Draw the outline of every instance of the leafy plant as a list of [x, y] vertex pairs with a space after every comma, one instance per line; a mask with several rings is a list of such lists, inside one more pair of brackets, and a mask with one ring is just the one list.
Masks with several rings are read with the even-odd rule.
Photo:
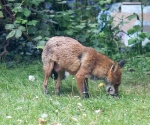
[[[2, 11], [5, 12], [6, 10], [6, 15], [5, 13], [3, 21], [4, 20], [9, 18], [11, 20], [4, 22], [4, 26], [5, 30], [3, 30], [7, 36], [6, 35], [6, 40], [11, 39], [15, 39], [21, 41], [21, 39], [27, 40], [25, 41], [27, 42], [31, 42], [39, 48], [43, 48], [49, 37], [57, 35], [61, 35], [73, 37], [81, 42], [86, 45], [88, 45], [90, 36], [90, 33], [96, 33], [91, 30], [95, 28], [93, 24], [94, 22], [96, 25], [96, 13], [94, 9], [96, 5], [88, 5], [86, 1], [84, 4], [80, 4], [82, 3], [76, 1], [76, 2], [71, 5], [75, 7], [72, 10], [71, 8], [67, 6], [66, 1], [56, 1], [50, 0], [49, 2], [42, 0], [36, 0], [32, 1], [32, 0], [21, 1], [9, 0], [9, 1], [2, 3], [3, 8], [6, 8]], [[14, 51], [16, 50], [11, 50]]]
[[22, 32], [27, 30], [26, 29], [26, 28], [22, 26], [20, 26], [16, 24], [12, 25], [14, 24], [6, 24], [5, 27], [6, 30], [11, 30], [11, 32], [7, 35], [6, 40], [12, 37], [15, 37], [17, 39], [21, 37], [22, 36]]
[[[23, 1], [17, 0], [7, 0], [9, 1], [4, 0], [1, 5], [2, 12], [3, 16], [0, 27], [1, 27], [1, 34], [5, 34], [6, 38], [7, 39], [0, 43], [1, 47], [0, 53], [4, 50], [4, 46], [7, 44], [7, 40], [10, 40], [8, 47], [6, 49], [10, 46], [11, 41], [14, 41], [15, 44], [12, 45], [16, 46], [19, 42], [20, 46], [21, 46], [30, 42], [35, 45], [37, 49], [42, 49], [50, 37], [58, 35], [59, 36], [68, 36], [76, 39], [84, 45], [87, 46], [91, 46], [98, 50], [98, 51], [117, 59], [122, 57], [122, 53], [120, 53], [120, 48], [122, 47], [120, 38], [117, 33], [120, 33], [120, 26], [122, 25], [122, 21], [118, 26], [114, 27], [113, 21], [114, 17], [109, 16], [108, 20], [108, 13], [105, 13], [109, 5], [107, 5], [113, 2], [110, 0], [92, 0], [92, 4], [87, 1], [79, 0], [81, 1], [76, 1], [69, 3], [66, 1], [61, 0], [55, 1], [51, 0], [47, 1], [43, 0], [27, 0]], [[97, 16], [100, 10], [104, 12], [101, 17], [102, 23], [98, 24], [97, 20]], [[140, 30], [139, 26], [129, 30], [129, 34]], [[140, 39], [144, 39], [144, 37], [150, 36], [148, 34], [140, 33]], [[12, 47], [11, 51], [17, 52], [17, 47]], [[127, 17], [131, 19], [137, 16], [135, 13], [133, 16]], [[133, 44], [137, 39], [129, 41]], [[99, 28], [101, 24], [104, 27], [100, 30]], [[7, 51], [10, 55], [13, 52]], [[23, 56], [28, 56], [24, 54]], [[21, 40], [24, 39], [24, 42]], [[29, 49], [24, 49], [27, 50]]]
[[128, 43], [129, 45], [133, 45], [133, 49], [134, 47], [138, 49], [139, 54], [142, 54], [144, 50], [142, 46], [142, 43], [146, 38], [150, 40], [150, 33], [148, 32], [143, 32], [143, 15], [144, 17], [143, 12], [143, 8], [146, 1], [142, 1], [144, 2], [141, 1], [141, 18], [142, 16], [141, 21], [140, 19], [138, 15], [139, 14], [134, 13], [131, 15], [127, 17], [129, 21], [130, 20], [134, 18], [135, 18], [140, 21], [141, 24], [142, 25], [135, 25], [132, 29], [131, 27], [128, 31], [128, 35], [133, 37], [130, 38], [132, 39], [129, 39]]
[[3, 18], [4, 17], [2, 11], [1, 12], [2, 6], [0, 4], [0, 18]]

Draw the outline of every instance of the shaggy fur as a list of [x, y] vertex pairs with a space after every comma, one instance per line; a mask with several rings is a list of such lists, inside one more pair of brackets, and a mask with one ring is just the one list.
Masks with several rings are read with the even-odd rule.
[[[85, 93], [85, 97], [89, 97], [88, 92], [87, 86], [88, 82], [88, 78], [92, 78], [94, 77], [99, 79], [103, 79], [105, 81], [106, 85], [111, 85], [115, 90], [113, 94], [113, 95], [117, 95], [118, 93], [118, 86], [120, 85], [121, 81], [122, 68], [125, 62], [123, 59], [120, 63], [117, 63], [112, 60], [106, 56], [97, 52], [97, 51], [90, 47], [86, 47], [80, 44], [77, 40], [67, 37], [60, 36], [56, 36], [49, 39], [49, 40], [45, 46], [42, 55], [42, 59], [45, 78], [43, 84], [45, 94], [47, 91], [48, 78], [52, 73], [52, 71], [55, 71], [55, 75], [58, 74], [58, 76], [56, 84], [56, 92], [59, 94], [60, 83], [64, 76], [65, 71], [69, 72], [70, 74], [75, 75], [77, 84], [78, 86], [78, 90], [82, 96], [84, 92]], [[109, 93], [110, 87], [107, 92]]]

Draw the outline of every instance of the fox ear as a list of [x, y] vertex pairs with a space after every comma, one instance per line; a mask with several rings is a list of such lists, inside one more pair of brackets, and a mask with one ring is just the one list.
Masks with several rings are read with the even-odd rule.
[[111, 71], [116, 72], [118, 68], [118, 64], [116, 63], [111, 66]]
[[118, 63], [120, 67], [123, 67], [125, 63], [125, 60], [122, 60]]

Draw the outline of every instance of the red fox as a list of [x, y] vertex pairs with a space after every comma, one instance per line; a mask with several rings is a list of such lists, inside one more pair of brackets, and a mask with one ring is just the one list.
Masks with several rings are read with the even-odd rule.
[[107, 87], [106, 88], [106, 92], [111, 95], [117, 96], [118, 94], [118, 87], [121, 83], [122, 68], [125, 64], [125, 60], [121, 60], [119, 63], [115, 62], [106, 56], [102, 54], [97, 52], [97, 51], [90, 47], [86, 47], [81, 44], [76, 40], [69, 37], [60, 36], [56, 36], [49, 39], [44, 48], [42, 54], [42, 58], [44, 74], [44, 80], [43, 85], [44, 93], [47, 94], [47, 88], [49, 76], [51, 76], [54, 71], [54, 76], [57, 77], [56, 84], [56, 92], [59, 96], [60, 92], [60, 85], [61, 81], [64, 77], [65, 71], [69, 72], [70, 74], [75, 75], [75, 77], [80, 95], [87, 98], [89, 97], [88, 90], [88, 78], [95, 79], [103, 79]]

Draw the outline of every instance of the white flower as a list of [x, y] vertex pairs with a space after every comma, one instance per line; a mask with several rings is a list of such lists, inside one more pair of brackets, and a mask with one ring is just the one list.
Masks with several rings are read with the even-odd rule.
[[56, 125], [63, 125], [60, 123], [56, 123]]
[[29, 75], [28, 79], [31, 81], [34, 81], [35, 79], [36, 78], [32, 75]]
[[76, 98], [80, 98], [80, 96], [73, 96]]
[[83, 114], [83, 116], [88, 116], [85, 114]]
[[19, 106], [15, 109], [17, 110], [21, 110], [22, 108], [23, 107]]
[[101, 110], [95, 110], [94, 112], [97, 114], [101, 112]]
[[59, 123], [55, 122], [57, 123], [47, 124], [50, 125], [61, 125], [63, 124]]
[[11, 116], [6, 116], [7, 119], [11, 119], [13, 117]]
[[46, 113], [42, 114], [41, 113], [41, 118], [43, 118], [44, 119], [48, 117], [48, 114], [44, 114]]
[[18, 118], [17, 122], [22, 123], [24, 121], [19, 119]]
[[77, 103], [77, 104], [80, 108], [82, 105], [81, 103]]
[[37, 99], [38, 99], [38, 96], [34, 97]]
[[52, 101], [52, 98], [49, 98], [50, 101]]
[[72, 120], [78, 122], [78, 119], [74, 117], [72, 117]]

